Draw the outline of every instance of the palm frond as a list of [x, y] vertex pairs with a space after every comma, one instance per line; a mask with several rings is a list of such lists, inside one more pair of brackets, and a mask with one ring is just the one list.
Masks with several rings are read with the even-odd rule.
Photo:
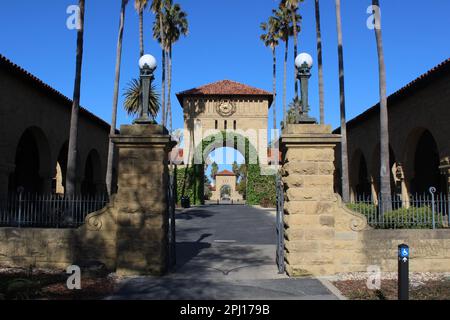
[[[124, 95], [125, 99], [124, 104], [124, 108], [129, 115], [139, 115], [140, 104], [141, 88], [139, 79], [132, 79], [127, 85], [125, 89]], [[149, 107], [148, 112], [151, 117], [155, 119], [159, 111], [160, 107], [159, 95], [156, 90], [156, 87], [153, 83], [150, 89], [149, 102]]]

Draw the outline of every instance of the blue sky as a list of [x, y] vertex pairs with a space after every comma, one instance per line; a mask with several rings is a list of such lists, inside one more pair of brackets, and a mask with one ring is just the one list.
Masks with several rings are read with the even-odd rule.
[[[269, 0], [176, 0], [188, 14], [191, 33], [174, 46], [173, 79], [173, 91], [174, 128], [182, 127], [182, 112], [174, 93], [218, 80], [227, 79], [234, 80], [271, 91], [272, 85], [271, 53], [259, 39], [261, 22], [265, 21], [279, 1]], [[44, 0], [40, 1], [3, 1], [0, 13], [0, 52], [67, 96], [72, 98], [75, 57], [76, 32], [66, 29], [67, 7], [78, 2], [74, 0]], [[425, 2], [416, 0], [381, 0], [383, 33], [387, 73], [387, 93], [392, 93], [450, 56], [449, 22], [450, 0], [430, 0]], [[120, 0], [86, 0], [85, 42], [81, 100], [81, 104], [106, 121], [110, 122]], [[372, 0], [342, 0], [342, 9], [346, 86], [347, 119], [351, 119], [378, 101], [378, 90], [377, 59], [374, 32], [366, 27], [367, 9]], [[339, 96], [337, 61], [337, 46], [335, 9], [333, 0], [321, 0], [325, 88], [325, 121], [335, 127], [339, 126]], [[138, 75], [138, 18], [131, 2], [127, 9], [124, 43], [121, 91], [129, 80]], [[309, 52], [316, 59], [314, 0], [305, 0], [300, 10], [303, 17], [302, 28], [299, 38], [299, 50]], [[145, 52], [155, 55], [160, 62], [161, 50], [151, 36], [152, 14], [147, 12], [145, 18]], [[310, 82], [310, 103], [313, 117], [318, 115], [317, 64]], [[280, 45], [278, 52], [278, 98], [277, 103], [278, 123], [281, 118], [282, 99], [282, 69], [283, 49]], [[293, 53], [290, 49], [288, 71], [288, 102], [293, 96]], [[121, 96], [119, 108], [118, 124], [126, 124], [132, 121], [121, 108], [123, 100]], [[160, 88], [160, 67], [155, 77]]]

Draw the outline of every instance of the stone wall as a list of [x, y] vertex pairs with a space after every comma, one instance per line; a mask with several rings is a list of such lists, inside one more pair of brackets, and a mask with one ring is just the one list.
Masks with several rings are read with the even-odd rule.
[[397, 267], [397, 245], [404, 242], [411, 247], [410, 267], [412, 271], [450, 271], [450, 230], [374, 230], [368, 226], [365, 217], [346, 208], [337, 194], [333, 192], [334, 149], [341, 136], [331, 134], [331, 127], [320, 125], [289, 125], [282, 134], [281, 143], [283, 155], [282, 175], [285, 188], [285, 201], [284, 205], [285, 219], [285, 257], [288, 275], [295, 276], [308, 274], [319, 275], [330, 275], [342, 272], [358, 271], [365, 272], [369, 265], [379, 265], [383, 271], [395, 271]]
[[74, 264], [81, 266], [94, 261], [104, 263], [109, 270], [114, 270], [119, 274], [153, 274], [160, 275], [168, 269], [168, 207], [166, 198], [168, 178], [168, 153], [174, 144], [164, 128], [159, 125], [139, 125], [121, 126], [121, 134], [111, 138], [119, 152], [119, 189], [117, 195], [113, 196], [106, 207], [87, 216], [84, 225], [76, 229], [59, 230], [55, 229], [32, 229], [0, 228], [0, 265], [6, 266], [27, 267], [31, 266], [59, 268]]
[[95, 261], [103, 263], [110, 270], [115, 270], [116, 266], [116, 229], [115, 220], [112, 213], [114, 198], [108, 207], [91, 214], [86, 219], [86, 223], [82, 227], [75, 229], [0, 228], [0, 266], [17, 267], [27, 268], [31, 265], [36, 267], [64, 269], [68, 266], [73, 264], [82, 265], [88, 262]]

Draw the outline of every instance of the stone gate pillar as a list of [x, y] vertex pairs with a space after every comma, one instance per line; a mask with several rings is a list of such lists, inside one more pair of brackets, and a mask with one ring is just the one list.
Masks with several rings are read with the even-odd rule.
[[166, 197], [168, 184], [168, 153], [175, 144], [162, 126], [149, 124], [122, 125], [119, 135], [113, 136], [112, 140], [118, 150], [119, 163], [118, 172], [118, 192], [114, 200], [114, 207], [116, 211], [116, 222], [117, 226], [116, 237], [116, 270], [118, 274], [126, 275], [137, 274], [150, 274], [159, 275], [164, 273], [168, 266], [168, 214]]
[[340, 141], [340, 136], [331, 134], [331, 127], [326, 125], [290, 124], [283, 130], [281, 138], [281, 147], [283, 163], [282, 170], [282, 178], [285, 189], [285, 201], [284, 205], [285, 219], [285, 257], [287, 265], [287, 271], [290, 276], [296, 276], [306, 274], [334, 274], [334, 265], [335, 213], [335, 207], [337, 199], [333, 189], [334, 173], [335, 169], [334, 160], [334, 148]]

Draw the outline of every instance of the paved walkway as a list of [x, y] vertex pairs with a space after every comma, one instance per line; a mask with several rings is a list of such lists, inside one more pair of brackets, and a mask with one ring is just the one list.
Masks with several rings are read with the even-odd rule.
[[337, 299], [318, 279], [308, 278], [292, 279], [278, 273], [275, 261], [276, 245], [275, 217], [271, 212], [241, 205], [206, 205], [206, 206], [191, 208], [177, 215], [177, 266], [171, 273], [163, 277], [137, 277], [124, 280], [119, 287], [112, 299], [276, 299]]

